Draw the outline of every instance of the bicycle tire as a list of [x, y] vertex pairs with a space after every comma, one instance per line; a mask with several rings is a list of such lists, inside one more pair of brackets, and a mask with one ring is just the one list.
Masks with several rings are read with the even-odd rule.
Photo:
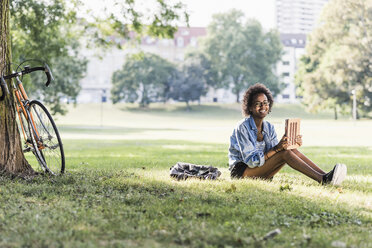
[[36, 129], [34, 132], [36, 137], [37, 145], [39, 151], [44, 164], [40, 165], [45, 167], [46, 171], [54, 175], [63, 174], [65, 170], [65, 159], [63, 145], [56, 125], [51, 115], [47, 109], [40, 101], [36, 100], [32, 100], [29, 105], [29, 110], [32, 118], [31, 121], [33, 122]]

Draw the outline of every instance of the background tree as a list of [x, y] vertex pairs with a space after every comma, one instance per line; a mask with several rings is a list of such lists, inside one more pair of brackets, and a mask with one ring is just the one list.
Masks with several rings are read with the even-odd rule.
[[350, 110], [352, 103], [352, 98], [351, 91], [355, 89], [357, 98], [357, 104], [363, 115], [367, 115], [372, 109], [372, 59], [372, 2], [364, 0], [340, 0], [338, 1], [331, 1], [326, 5], [322, 14], [319, 27], [311, 33], [306, 48], [306, 54], [302, 57], [298, 72], [296, 76], [296, 81], [299, 88], [299, 93], [303, 95], [303, 101], [307, 106], [309, 110], [315, 111], [326, 108], [333, 108], [335, 111], [335, 118], [337, 118], [337, 108], [344, 110]]
[[[48, 104], [52, 113], [64, 113], [65, 109], [60, 100], [67, 98], [75, 101], [80, 89], [79, 81], [85, 75], [87, 61], [80, 53], [81, 45], [78, 41], [82, 34], [77, 29], [76, 6], [75, 2], [69, 2], [70, 8], [64, 0], [41, 1], [27, 0], [14, 0], [10, 2], [11, 22], [11, 27], [12, 61], [19, 63], [27, 59], [38, 59], [46, 62], [50, 65], [55, 77], [55, 81], [47, 89], [44, 85], [44, 75], [41, 73], [35, 73], [30, 75], [32, 80], [26, 79], [24, 83], [31, 97], [41, 99]], [[29, 61], [25, 65], [37, 65], [41, 62], [33, 61]]]
[[188, 102], [195, 101], [200, 101], [200, 97], [208, 92], [207, 91], [203, 68], [200, 65], [201, 61], [194, 61], [196, 60], [190, 61], [190, 58], [183, 66], [182, 70], [175, 72], [170, 85], [170, 98], [178, 101], [182, 101], [186, 103], [188, 112], [191, 108]]
[[166, 60], [154, 54], [141, 52], [137, 54], [131, 54], [126, 56], [124, 65], [121, 70], [114, 72], [112, 79], [113, 86], [111, 92], [113, 104], [121, 101], [130, 102], [134, 102], [138, 100], [141, 107], [146, 107], [152, 102], [164, 100], [168, 86], [169, 79], [175, 69], [173, 65]]
[[219, 80], [219, 73], [212, 63], [213, 62], [209, 59], [207, 54], [203, 51], [199, 49], [197, 50], [189, 50], [185, 55], [185, 61], [188, 61], [189, 64], [197, 65], [200, 69], [201, 73], [200, 74], [202, 79], [208, 87], [214, 88], [218, 88], [222, 87], [221, 83]]
[[275, 95], [280, 91], [278, 78], [274, 75], [274, 67], [281, 57], [282, 48], [278, 33], [275, 31], [264, 32], [260, 23], [254, 20], [249, 20], [244, 24], [244, 16], [243, 12], [236, 10], [232, 10], [226, 13], [214, 15], [212, 22], [208, 27], [208, 34], [203, 44], [203, 51], [211, 62], [212, 66], [217, 72], [217, 77], [219, 82], [215, 84], [215, 87], [220, 87], [231, 88], [236, 97], [236, 101], [239, 102], [241, 93], [248, 87], [257, 82], [265, 83]]

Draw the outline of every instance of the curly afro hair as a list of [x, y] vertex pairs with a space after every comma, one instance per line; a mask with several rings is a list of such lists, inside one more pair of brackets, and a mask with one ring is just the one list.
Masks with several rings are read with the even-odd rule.
[[249, 108], [252, 107], [255, 96], [262, 93], [265, 94], [269, 102], [269, 112], [270, 114], [274, 102], [272, 94], [268, 88], [263, 84], [259, 83], [257, 83], [252, 86], [248, 88], [244, 95], [242, 103], [242, 111], [244, 116], [248, 116], [251, 115], [251, 110], [250, 112]]

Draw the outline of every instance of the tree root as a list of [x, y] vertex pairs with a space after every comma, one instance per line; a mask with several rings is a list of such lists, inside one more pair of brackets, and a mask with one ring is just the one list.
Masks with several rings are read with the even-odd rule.
[[23, 171], [19, 173], [17, 173], [11, 172], [5, 169], [1, 169], [3, 170], [0, 170], [0, 177], [3, 177], [11, 179], [11, 180], [20, 179], [28, 181], [33, 179], [38, 176], [42, 174], [33, 170]]

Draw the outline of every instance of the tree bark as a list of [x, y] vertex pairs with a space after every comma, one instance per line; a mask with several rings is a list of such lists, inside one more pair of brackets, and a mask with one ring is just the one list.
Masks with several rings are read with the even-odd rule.
[[185, 102], [187, 106], [186, 110], [187, 112], [191, 111], [191, 108], [189, 104], [189, 101], [185, 101]]
[[238, 89], [236, 92], [236, 103], [240, 103], [240, 92]]
[[334, 116], [335, 120], [338, 120], [337, 105], [335, 105], [334, 108]]
[[[20, 175], [24, 176], [34, 174], [34, 171], [25, 158], [22, 149], [21, 141], [16, 119], [16, 113], [14, 103], [14, 98], [12, 94], [9, 94], [0, 104], [0, 171], [12, 174]], [[9, 66], [11, 58], [9, 29], [9, 0], [1, 0], [0, 5], [0, 71], [4, 70], [5, 73], [9, 73], [11, 67], [4, 68], [6, 63]]]

